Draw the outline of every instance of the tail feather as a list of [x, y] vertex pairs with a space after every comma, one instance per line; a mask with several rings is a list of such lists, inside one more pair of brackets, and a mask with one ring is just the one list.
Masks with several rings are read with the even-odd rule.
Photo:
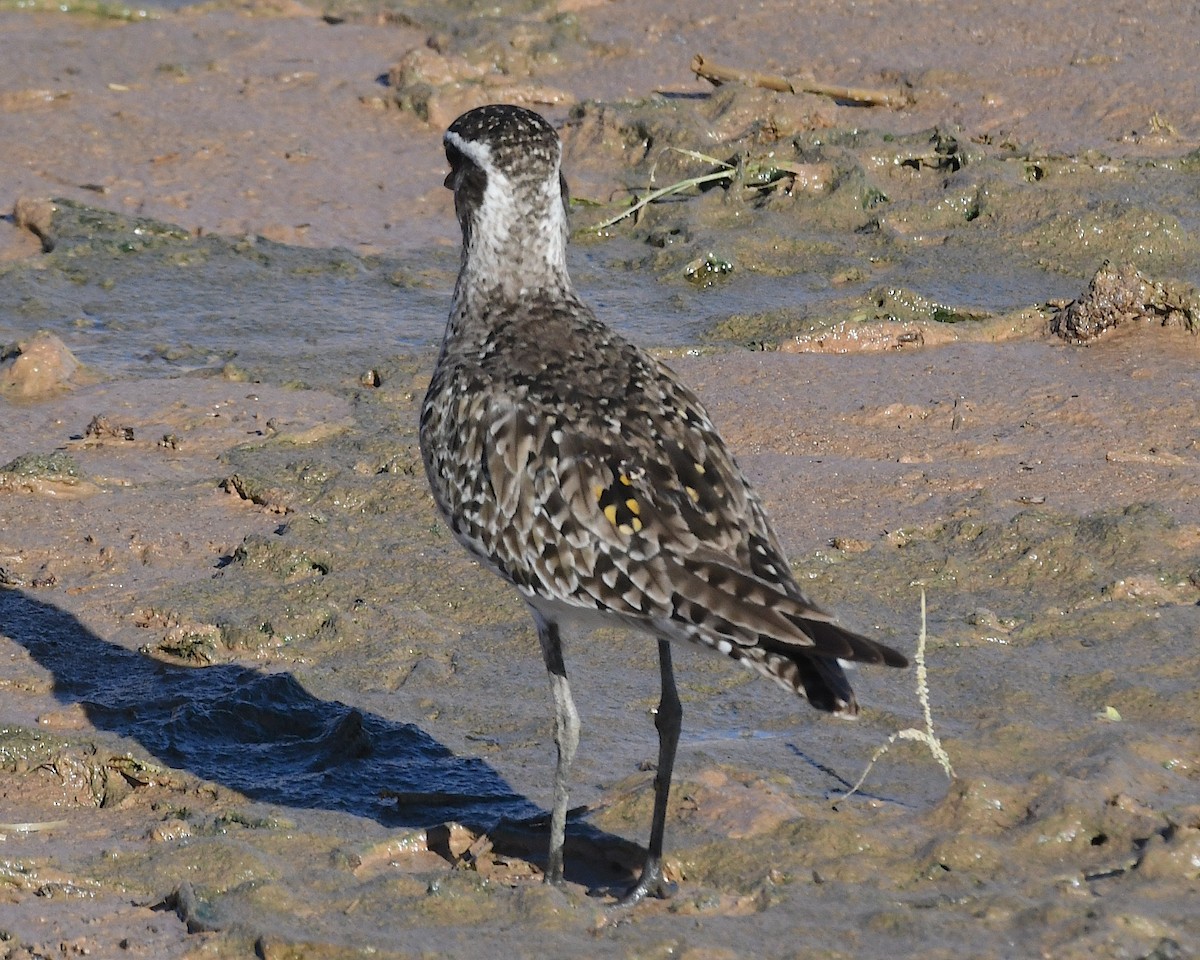
[[673, 595], [673, 621], [685, 627], [686, 636], [729, 655], [789, 690], [802, 695], [817, 709], [846, 716], [858, 714], [857, 703], [840, 661], [852, 661], [905, 668], [909, 661], [895, 650], [838, 625], [830, 615], [806, 602], [793, 583], [791, 595], [727, 566], [679, 564], [670, 579], [677, 592]]
[[[748, 661], [760, 657], [768, 675], [782, 685], [804, 695], [814, 708], [848, 717], [858, 714], [858, 705], [842, 664], [844, 660], [900, 667], [907, 667], [908, 660], [895, 650], [859, 635], [837, 624], [824, 621], [806, 621], [802, 628], [816, 640], [815, 647], [806, 649], [767, 635], [760, 636], [753, 653], [747, 653]], [[849, 647], [852, 655], [848, 657], [832, 657], [821, 654], [824, 650], [841, 645]]]
[[844, 671], [839, 661], [812, 657], [795, 657], [797, 678], [808, 701], [816, 709], [842, 716], [856, 716], [859, 711], [858, 703]]
[[798, 652], [820, 658], [830, 658], [901, 667], [909, 665], [907, 659], [897, 651], [842, 627], [832, 616], [805, 600], [793, 583], [789, 592], [727, 566], [679, 563], [670, 572], [669, 582], [676, 588], [673, 600], [675, 614], [703, 629], [708, 629], [742, 646], [759, 645], [788, 656]]
[[[839, 658], [870, 664], [881, 664], [902, 669], [909, 665], [908, 659], [896, 650], [855, 633], [835, 623], [819, 620], [806, 619], [800, 625], [801, 629], [815, 640], [818, 650], [836, 644], [848, 645], [852, 655]], [[829, 636], [836, 633], [836, 641]]]

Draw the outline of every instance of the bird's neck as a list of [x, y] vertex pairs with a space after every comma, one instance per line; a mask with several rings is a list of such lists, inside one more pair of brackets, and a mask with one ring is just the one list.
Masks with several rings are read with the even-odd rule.
[[518, 303], [534, 295], [567, 295], [571, 289], [566, 257], [568, 227], [561, 197], [556, 184], [553, 193], [547, 188], [531, 201], [520, 202], [511, 193], [489, 192], [481, 206], [464, 219], [462, 257], [455, 292], [455, 305], [459, 307], [482, 308], [497, 300], [507, 304]]

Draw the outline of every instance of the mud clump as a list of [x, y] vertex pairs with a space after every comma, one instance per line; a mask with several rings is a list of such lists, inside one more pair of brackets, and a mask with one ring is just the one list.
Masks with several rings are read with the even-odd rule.
[[61, 499], [78, 499], [99, 492], [99, 487], [89, 479], [71, 456], [60, 451], [47, 454], [25, 454], [0, 467], [0, 492], [13, 492], [35, 494]]
[[545, 104], [571, 105], [575, 98], [566, 91], [539, 83], [515, 81], [495, 65], [480, 65], [455, 54], [445, 54], [429, 49], [416, 48], [405, 54], [388, 72], [388, 86], [392, 89], [395, 102], [402, 110], [411, 112], [434, 127], [445, 127], [458, 115], [472, 108], [493, 102], [507, 102], [532, 105]]
[[1085, 294], [1058, 311], [1051, 320], [1051, 332], [1074, 343], [1084, 343], [1095, 339], [1112, 327], [1134, 321], [1150, 321], [1160, 326], [1182, 326], [1194, 334], [1200, 332], [1200, 294], [1190, 285], [1172, 281], [1155, 281], [1146, 277], [1131, 264], [1115, 266], [1106, 261], [1092, 278]]
[[395, 105], [437, 128], [445, 127], [459, 114], [486, 103], [503, 102], [531, 105], [573, 105], [577, 98], [566, 89], [547, 84], [540, 79], [545, 73], [553, 74], [563, 64], [604, 54], [582, 34], [578, 19], [570, 13], [559, 14], [550, 9], [543, 14], [531, 11], [525, 15], [509, 16], [496, 9], [461, 21], [446, 17], [443, 9], [417, 9], [409, 18], [432, 29], [424, 47], [412, 48], [387, 73], [387, 83]]
[[43, 199], [22, 198], [17, 200], [14, 206], [12, 217], [17, 226], [27, 230], [36, 236], [41, 243], [43, 252], [48, 253], [54, 249], [55, 243], [52, 226], [54, 207], [53, 202]]
[[32, 400], [52, 395], [73, 385], [84, 372], [84, 367], [61, 339], [53, 334], [43, 331], [7, 349], [0, 350], [0, 396], [7, 400]]
[[288, 502], [288, 493], [259, 478], [238, 473], [234, 473], [222, 480], [218, 486], [225, 492], [265, 508], [273, 513], [284, 514], [292, 512], [293, 508]]
[[131, 441], [135, 440], [134, 427], [114, 424], [105, 416], [97, 414], [91, 420], [85, 430], [84, 434], [85, 438], [90, 438], [98, 442], [109, 439]]

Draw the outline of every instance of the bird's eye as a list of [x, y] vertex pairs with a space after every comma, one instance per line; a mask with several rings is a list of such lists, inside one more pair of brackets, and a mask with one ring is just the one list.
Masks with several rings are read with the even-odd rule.
[[454, 179], [464, 161], [462, 153], [454, 146], [448, 143], [445, 146], [446, 156], [451, 168], [444, 181], [444, 186], [449, 189], [453, 190], [455, 186]]

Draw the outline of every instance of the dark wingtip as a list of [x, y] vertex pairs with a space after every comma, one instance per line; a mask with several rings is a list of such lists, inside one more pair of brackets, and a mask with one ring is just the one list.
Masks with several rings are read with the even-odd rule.
[[906, 668], [910, 665], [910, 661], [904, 655], [893, 649], [881, 644], [877, 644], [883, 655], [883, 664], [888, 666], [900, 668]]
[[842, 666], [843, 660], [900, 667], [908, 666], [908, 659], [891, 648], [853, 633], [835, 624], [826, 623], [812, 624], [821, 628], [813, 631], [814, 640], [819, 632], [822, 636], [817, 642], [815, 649], [795, 650], [791, 659], [796, 666], [797, 691], [802, 690], [809, 703], [817, 709], [846, 718], [858, 716], [859, 707]]
[[830, 656], [861, 663], [878, 664], [900, 668], [909, 667], [909, 661], [903, 654], [883, 644], [860, 635], [836, 623], [814, 620], [806, 620], [801, 623], [802, 628], [814, 641], [814, 648], [808, 652], [822, 656]]

